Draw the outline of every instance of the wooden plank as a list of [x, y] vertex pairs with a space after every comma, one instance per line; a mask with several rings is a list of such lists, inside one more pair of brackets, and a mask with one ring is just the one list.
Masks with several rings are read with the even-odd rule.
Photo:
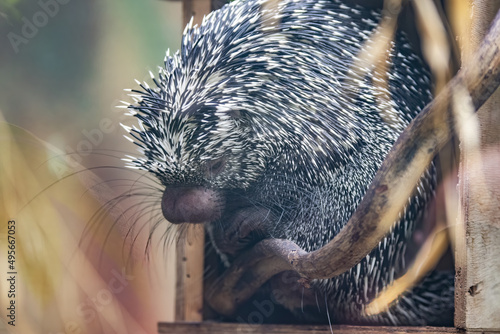
[[[459, 185], [461, 209], [459, 222], [464, 222], [464, 229], [457, 236], [457, 244], [462, 246], [457, 247], [455, 256], [457, 276], [456, 282], [455, 319], [455, 326], [466, 329], [500, 329], [500, 241], [500, 162], [500, 96], [498, 90], [477, 113], [480, 131], [476, 148], [472, 147], [469, 142], [461, 144], [460, 181]], [[465, 62], [479, 44], [488, 29], [490, 23], [500, 7], [499, 0], [469, 0], [469, 13], [473, 13], [470, 25], [465, 31], [467, 35], [461, 43]]]
[[[175, 321], [202, 321], [203, 317], [202, 313], [203, 307], [203, 283], [204, 261], [204, 229], [202, 224], [188, 226], [184, 239], [179, 241], [176, 248], [176, 263], [177, 276], [176, 283], [176, 294], [175, 317]], [[194, 24], [200, 24], [204, 15], [207, 15], [211, 10], [211, 0], [183, 0], [183, 25], [186, 26], [193, 15]]]
[[210, 13], [212, 5], [211, 4], [211, 0], [183, 0], [183, 9], [184, 27], [188, 23], [192, 16], [193, 18], [193, 25], [196, 24], [200, 25], [204, 16]]
[[180, 240], [177, 246], [177, 271], [176, 294], [175, 321], [202, 321], [203, 299], [203, 276], [204, 254], [204, 229], [202, 224], [190, 225], [187, 232], [184, 240]]
[[159, 334], [175, 333], [180, 334], [186, 333], [219, 334], [250, 333], [257, 334], [323, 334], [337, 333], [346, 334], [383, 334], [387, 333], [392, 334], [422, 333], [433, 334], [466, 333], [458, 329], [443, 327], [399, 327], [377, 326], [372, 327], [368, 326], [354, 326], [338, 325], [334, 326], [322, 325], [266, 325], [239, 323], [211, 323], [206, 322], [202, 323], [159, 323]]

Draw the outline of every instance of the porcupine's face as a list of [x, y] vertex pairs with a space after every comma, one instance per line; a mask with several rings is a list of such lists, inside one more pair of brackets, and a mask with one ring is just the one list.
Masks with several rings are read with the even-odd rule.
[[136, 91], [137, 95], [131, 94], [137, 103], [128, 107], [132, 114], [139, 120], [139, 124], [133, 128], [126, 128], [139, 146], [142, 157], [137, 158], [131, 157], [128, 161], [130, 167], [149, 171], [157, 177], [165, 188], [162, 200], [162, 211], [166, 219], [172, 223], [209, 223], [221, 218], [225, 209], [227, 192], [244, 189], [256, 179], [263, 168], [263, 159], [259, 156], [254, 137], [245, 119], [235, 106], [215, 100], [199, 104], [191, 95], [189, 100], [181, 98], [189, 89], [178, 84], [170, 91], [175, 81], [175, 69], [167, 72], [161, 68], [159, 86], [153, 89], [142, 83], [143, 92]]
[[[251, 43], [235, 43], [233, 36], [237, 28], [249, 36], [256, 33], [259, 25], [256, 17], [248, 16], [244, 6], [251, 6], [248, 11], [258, 11], [259, 3], [245, 2], [243, 7], [225, 7], [230, 11], [238, 11], [222, 17], [223, 12], [217, 11], [199, 28], [188, 28], [184, 34], [181, 50], [172, 56], [167, 54], [164, 67], [160, 67], [158, 75], [150, 74], [155, 85], [151, 88], [145, 83], [141, 84], [141, 90], [131, 91], [136, 103], [127, 107], [140, 123], [134, 128], [126, 128], [140, 148], [141, 157], [130, 157], [129, 162], [130, 167], [149, 171], [157, 177], [165, 188], [162, 200], [162, 210], [166, 219], [173, 223], [209, 223], [219, 220], [229, 209], [242, 206], [234, 200], [237, 194], [245, 191], [260, 178], [268, 163], [269, 151], [277, 148], [268, 144], [269, 123], [264, 125], [254, 116], [260, 112], [254, 105], [260, 103], [262, 109], [268, 103], [250, 95], [250, 91], [258, 90], [260, 81], [254, 78], [255, 66], [261, 68], [261, 61], [257, 60], [250, 62], [246, 51]], [[222, 25], [227, 31], [218, 31], [221, 20], [234, 20], [233, 24]], [[238, 18], [246, 15], [244, 25]]]

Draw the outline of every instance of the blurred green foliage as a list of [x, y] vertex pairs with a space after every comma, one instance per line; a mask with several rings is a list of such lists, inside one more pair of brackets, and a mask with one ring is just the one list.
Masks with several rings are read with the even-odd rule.
[[0, 3], [0, 16], [7, 20], [13, 20], [11, 19], [18, 20], [20, 17], [20, 12], [16, 9], [16, 4], [20, 2], [20, 0], [1, 0]]

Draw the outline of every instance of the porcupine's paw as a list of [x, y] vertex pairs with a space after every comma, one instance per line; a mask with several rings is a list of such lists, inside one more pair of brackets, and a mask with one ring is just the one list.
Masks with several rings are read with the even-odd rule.
[[286, 271], [272, 277], [269, 281], [270, 288], [272, 296], [272, 300], [277, 304], [282, 306], [286, 309], [293, 313], [293, 318], [302, 323], [325, 323], [328, 321], [325, 302], [324, 293], [309, 284], [310, 282], [305, 283], [303, 279], [297, 272], [291, 271]]
[[216, 245], [220, 252], [226, 254], [229, 258], [233, 258], [238, 255], [241, 251], [263, 239], [269, 236], [270, 227], [273, 221], [273, 216], [269, 209], [254, 207], [247, 207], [239, 209], [230, 215], [229, 214], [222, 224], [214, 224], [216, 230], [213, 236]]

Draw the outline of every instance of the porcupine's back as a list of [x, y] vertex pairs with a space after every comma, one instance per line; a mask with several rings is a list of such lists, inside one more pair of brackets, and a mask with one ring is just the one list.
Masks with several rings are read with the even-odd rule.
[[[246, 199], [248, 205], [270, 211], [257, 234], [261, 237], [288, 238], [308, 251], [319, 248], [334, 237], [353, 213], [385, 156], [399, 134], [431, 98], [429, 75], [402, 35], [397, 36], [388, 60], [387, 83], [373, 78], [371, 69], [355, 68], [354, 61], [380, 18], [379, 14], [356, 7], [347, 7], [339, 1], [280, 1], [278, 14], [275, 9], [261, 10], [264, 1], [243, 0], [234, 2], [211, 14], [199, 29], [186, 30], [181, 53], [167, 59], [166, 70], [160, 72], [159, 91], [149, 90], [136, 109], [147, 131], [136, 131], [145, 157], [134, 160], [135, 165], [155, 173], [167, 188], [171, 184], [199, 184], [218, 189], [230, 200], [234, 197]], [[425, 297], [403, 299], [389, 313], [369, 319], [361, 317], [362, 305], [402, 272], [406, 245], [427, 201], [432, 194], [435, 180], [431, 171], [420, 183], [418, 195], [410, 199], [399, 223], [374, 251], [349, 272], [334, 279], [315, 282], [314, 287], [326, 296], [332, 318], [340, 322], [366, 322], [421, 325], [437, 313], [435, 299], [442, 283], [437, 282]], [[231, 212], [225, 212], [221, 218], [206, 225], [213, 244], [226, 260], [224, 232], [235, 222]], [[216, 161], [224, 158], [225, 168], [223, 172], [207, 176], [200, 161]], [[315, 317], [302, 314], [298, 305], [284, 305], [305, 318]]]

